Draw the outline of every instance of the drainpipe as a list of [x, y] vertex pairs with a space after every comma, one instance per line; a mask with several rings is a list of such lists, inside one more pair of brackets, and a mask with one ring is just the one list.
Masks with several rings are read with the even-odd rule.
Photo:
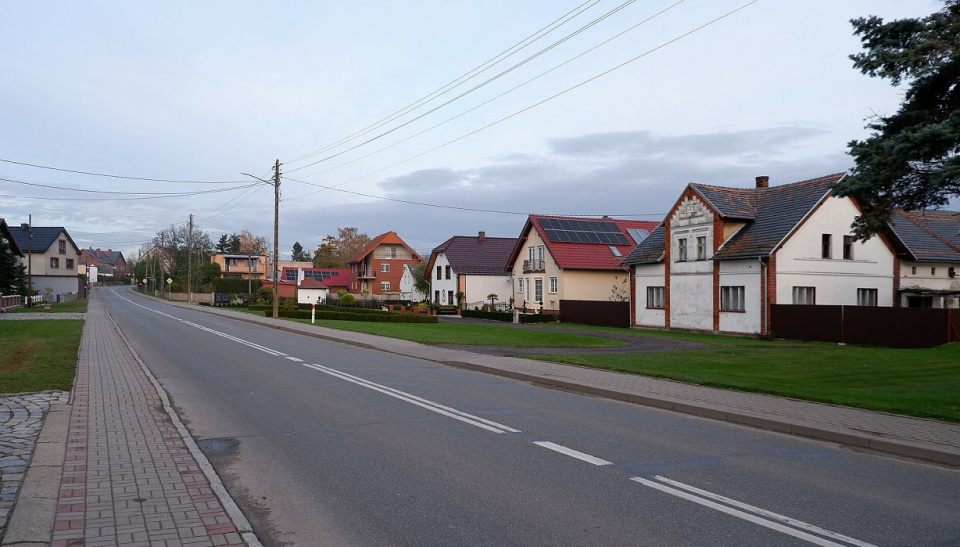
[[761, 301], [761, 335], [767, 335], [767, 303], [768, 297], [767, 290], [767, 274], [768, 270], [766, 269], [761, 257], [757, 257], [759, 262], [762, 274]]

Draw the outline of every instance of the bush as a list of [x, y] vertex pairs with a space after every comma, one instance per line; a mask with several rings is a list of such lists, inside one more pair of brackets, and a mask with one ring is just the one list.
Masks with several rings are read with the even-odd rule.
[[299, 309], [298, 302], [293, 298], [286, 298], [282, 303], [281, 308], [285, 311], [295, 311]]
[[[215, 279], [213, 282], [213, 292], [220, 292], [242, 294], [248, 294], [248, 288], [252, 288], [253, 292], [257, 293], [262, 286], [262, 282], [259, 280], [248, 281], [243, 279]], [[268, 289], [272, 295], [272, 287]]]
[[514, 315], [512, 312], [502, 312], [474, 310], [464, 310], [460, 313], [462, 317], [468, 317], [485, 319], [506, 322], [512, 322]]
[[262, 301], [266, 303], [272, 303], [273, 297], [273, 287], [262, 287], [256, 291], [257, 299]]
[[356, 305], [356, 297], [353, 295], [348, 293], [340, 296], [340, 306], [351, 307]]
[[520, 315], [519, 318], [520, 323], [526, 324], [537, 323], [546, 323], [555, 322], [559, 319], [556, 315], [552, 314], [528, 314], [526, 315]]

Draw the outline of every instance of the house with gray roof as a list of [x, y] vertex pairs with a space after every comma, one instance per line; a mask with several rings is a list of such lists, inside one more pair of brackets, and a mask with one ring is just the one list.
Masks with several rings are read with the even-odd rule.
[[771, 187], [768, 177], [757, 177], [753, 188], [732, 188], [692, 183], [687, 186], [662, 223], [622, 261], [631, 271], [631, 323], [636, 326], [739, 333], [770, 333], [770, 306], [774, 304], [818, 304], [894, 306], [896, 247], [889, 237], [882, 235], [863, 242], [854, 241], [850, 226], [860, 210], [854, 200], [832, 196], [831, 187], [843, 179], [843, 173]]
[[[517, 242], [517, 238], [487, 237], [484, 231], [480, 231], [477, 236], [453, 236], [435, 248], [430, 255], [424, 277], [430, 283], [432, 300], [442, 305], [457, 305], [464, 303], [483, 303], [489, 294], [497, 294], [500, 300], [508, 301], [512, 294], [512, 279], [506, 268], [509, 257]], [[456, 298], [461, 291], [464, 295], [462, 303]]]
[[115, 279], [127, 277], [129, 273], [128, 266], [125, 258], [121, 252], [108, 249], [104, 251], [99, 248], [95, 249], [91, 247], [81, 250], [81, 263], [87, 267], [94, 266], [98, 267], [98, 275], [105, 276]]
[[960, 308], [960, 227], [960, 212], [946, 211], [909, 211], [895, 210], [888, 224], [892, 237], [898, 245], [898, 255], [896, 293], [897, 304], [904, 307]]
[[18, 226], [10, 226], [10, 232], [24, 255], [24, 264], [27, 268], [29, 283], [33, 290], [48, 297], [63, 294], [82, 294], [83, 284], [78, 269], [81, 252], [64, 227], [44, 227], [22, 224]]

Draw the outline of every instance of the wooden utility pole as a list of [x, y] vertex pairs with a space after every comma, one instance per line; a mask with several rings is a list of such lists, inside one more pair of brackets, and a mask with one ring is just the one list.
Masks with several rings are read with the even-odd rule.
[[189, 220], [188, 245], [187, 253], [188, 267], [187, 287], [188, 291], [188, 303], [192, 303], [192, 271], [193, 239], [193, 215], [190, 213]]
[[273, 317], [278, 319], [278, 290], [279, 286], [278, 271], [278, 237], [280, 189], [280, 162], [277, 158], [274, 168], [275, 203], [274, 212], [275, 213], [273, 243], [274, 243], [272, 272], [273, 280]]

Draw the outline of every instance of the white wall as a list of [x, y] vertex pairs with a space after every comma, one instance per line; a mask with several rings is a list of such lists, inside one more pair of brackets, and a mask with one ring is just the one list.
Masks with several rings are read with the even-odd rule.
[[[927, 291], [953, 291], [960, 292], [960, 263], [923, 263], [903, 261], [901, 265], [901, 277], [900, 288], [908, 290], [900, 296], [900, 305], [904, 307], [908, 305], [909, 290], [914, 290], [918, 292]], [[960, 308], [960, 297], [949, 295], [937, 295], [932, 298], [934, 308]], [[954, 277], [949, 276], [950, 268], [954, 269]]]
[[721, 287], [728, 286], [744, 286], [744, 311], [719, 311], [719, 330], [723, 332], [748, 333], [762, 333], [763, 316], [762, 301], [763, 301], [762, 286], [763, 271], [758, 260], [749, 260], [721, 261], [720, 266], [719, 283]]
[[[665, 243], [671, 245], [670, 308], [670, 320], [671, 328], [713, 330], [713, 308], [714, 304], [713, 285], [713, 265], [712, 257], [713, 227], [713, 216], [711, 211], [696, 198], [688, 198], [681, 203], [671, 220], [671, 240]], [[705, 259], [697, 259], [697, 237], [706, 237], [707, 251]], [[680, 240], [685, 240], [687, 245], [687, 261], [679, 261]]]
[[[816, 287], [816, 304], [827, 305], [857, 305], [857, 288], [877, 288], [878, 306], [893, 306], [893, 268], [894, 256], [878, 236], [864, 242], [854, 242], [852, 259], [843, 259], [844, 236], [852, 235], [850, 226], [858, 211], [849, 199], [831, 197], [806, 220], [777, 253], [776, 263], [777, 275], [777, 304], [793, 304], [793, 287], [798, 286]], [[831, 234], [832, 250], [830, 258], [822, 258], [822, 234]]]
[[512, 280], [509, 274], [502, 275], [465, 275], [459, 276], [465, 286], [465, 302], [471, 303], [485, 301], [488, 294], [498, 294], [498, 301], [508, 301], [513, 293], [513, 287]]
[[[446, 271], [450, 264], [444, 253], [438, 253], [431, 274], [431, 289], [429, 297], [431, 301], [435, 300], [436, 291], [439, 291], [439, 303], [443, 305], [448, 305], [457, 304], [455, 295], [452, 302], [448, 297], [448, 291], [453, 291], [454, 296], [458, 290], [457, 285], [457, 273], [451, 268], [450, 278], [446, 279]], [[441, 270], [442, 278], [438, 278], [437, 271], [438, 266]]]
[[645, 326], [661, 328], [665, 327], [665, 309], [647, 308], [647, 288], [652, 286], [657, 287], [665, 287], [664, 270], [664, 265], [660, 263], [634, 266], [636, 292], [632, 296], [632, 305], [634, 306], [637, 326]]

